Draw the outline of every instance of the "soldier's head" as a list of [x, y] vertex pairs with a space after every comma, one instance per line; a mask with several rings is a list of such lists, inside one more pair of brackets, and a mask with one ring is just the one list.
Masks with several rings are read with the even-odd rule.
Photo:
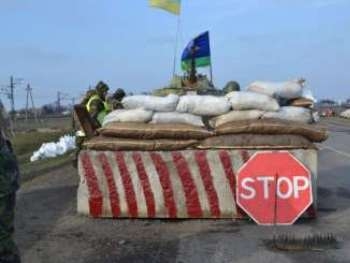
[[229, 81], [225, 86], [223, 90], [225, 94], [227, 94], [234, 91], [240, 91], [240, 86], [238, 82], [234, 81]]
[[96, 85], [96, 88], [95, 88], [98, 95], [99, 95], [101, 99], [105, 99], [109, 89], [108, 85], [101, 81]]
[[113, 99], [120, 101], [126, 96], [126, 94], [124, 90], [119, 88], [119, 89], [116, 90], [113, 94]]

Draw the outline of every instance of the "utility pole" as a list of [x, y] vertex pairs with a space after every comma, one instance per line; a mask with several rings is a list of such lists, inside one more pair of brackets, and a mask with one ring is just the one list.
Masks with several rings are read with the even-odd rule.
[[61, 92], [58, 91], [57, 94], [57, 113], [61, 112], [60, 111], [61, 105]]
[[14, 79], [12, 75], [10, 78], [10, 90], [9, 97], [11, 104], [11, 114], [15, 115], [15, 108], [14, 93], [15, 84], [14, 83]]
[[10, 105], [11, 109], [10, 113], [12, 121], [16, 120], [15, 119], [15, 96], [14, 92], [17, 84], [18, 85], [22, 83], [20, 82], [24, 79], [16, 78], [16, 79], [12, 76], [10, 76], [10, 83], [7, 87], [7, 84], [5, 87], [1, 88], [0, 92], [6, 95], [10, 101]]
[[57, 113], [60, 113], [62, 107], [61, 102], [62, 104], [62, 100], [67, 100], [68, 95], [65, 93], [58, 91], [57, 94], [57, 102], [56, 100], [57, 106]]
[[31, 101], [32, 111], [32, 113], [34, 117], [35, 120], [37, 120], [36, 112], [35, 108], [34, 103], [32, 92], [32, 88], [31, 88], [30, 84], [27, 84], [26, 91], [27, 92], [26, 95], [26, 120], [28, 120], [29, 104], [29, 97]]

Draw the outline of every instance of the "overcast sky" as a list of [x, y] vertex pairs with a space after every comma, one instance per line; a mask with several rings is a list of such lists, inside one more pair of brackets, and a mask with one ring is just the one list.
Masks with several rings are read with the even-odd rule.
[[[68, 93], [70, 97], [78, 97], [90, 85], [94, 85], [100, 79], [104, 80], [114, 89], [120, 87], [133, 92], [149, 91], [167, 84], [172, 74], [177, 17], [161, 10], [149, 8], [147, 0], [128, 1], [124, 0], [0, 0], [0, 85], [8, 85], [10, 74], [24, 79], [24, 83], [31, 82], [37, 105], [52, 102], [56, 99], [57, 90]], [[281, 81], [303, 76], [318, 98], [330, 97], [338, 100], [350, 97], [350, 0], [223, 0], [212, 1], [202, 0], [183, 0], [181, 24], [180, 50], [193, 36], [210, 29], [211, 37], [214, 82], [220, 88], [229, 80], [236, 80], [243, 86], [255, 80]], [[24, 85], [16, 89], [16, 108], [23, 107], [25, 102]], [[7, 103], [7, 98], [1, 95], [2, 100]]]

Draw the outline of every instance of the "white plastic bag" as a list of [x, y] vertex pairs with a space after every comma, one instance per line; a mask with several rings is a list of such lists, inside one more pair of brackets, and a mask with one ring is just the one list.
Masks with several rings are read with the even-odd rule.
[[209, 121], [209, 123], [212, 128], [216, 128], [224, 124], [235, 121], [250, 120], [256, 120], [261, 118], [264, 113], [263, 111], [255, 110], [248, 110], [244, 111], [232, 111], [223, 115], [213, 118]]
[[143, 108], [147, 110], [158, 112], [171, 112], [176, 110], [177, 104], [179, 100], [179, 96], [178, 96], [174, 94], [169, 95], [165, 97], [161, 97], [148, 95], [138, 95], [125, 97], [122, 101], [122, 103], [125, 109], [134, 109]]
[[296, 121], [306, 123], [311, 123], [313, 120], [313, 118], [311, 110], [306, 108], [301, 107], [287, 106], [285, 107], [281, 107], [279, 111], [277, 112], [265, 112], [262, 117], [263, 118], [273, 118], [280, 119], [288, 121]]
[[204, 124], [201, 117], [192, 114], [175, 112], [169, 112], [165, 113], [155, 113], [153, 116], [151, 123], [155, 124], [166, 123], [177, 123], [188, 124], [196, 126], [204, 127]]
[[234, 110], [249, 110], [254, 109], [266, 111], [278, 111], [280, 107], [276, 99], [264, 94], [262, 94], [251, 92], [246, 92], [242, 91], [236, 92], [235, 91], [227, 94], [226, 97], [230, 99], [229, 100]]
[[303, 79], [299, 80], [294, 80], [283, 82], [271, 82], [257, 81], [250, 84], [247, 89], [249, 91], [264, 94], [273, 97], [278, 98], [289, 99], [293, 99], [297, 98], [302, 97], [303, 91], [303, 85], [305, 81]]
[[38, 151], [34, 152], [30, 159], [31, 163], [37, 161], [41, 159], [52, 158], [62, 155], [71, 150], [75, 149], [76, 145], [75, 144], [75, 136], [73, 136], [65, 135], [60, 138], [58, 142], [54, 143], [54, 142], [47, 143], [43, 143], [41, 147], [40, 147]]
[[104, 126], [112, 122], [135, 122], [144, 123], [148, 122], [152, 119], [153, 113], [152, 111], [145, 110], [141, 108], [138, 109], [126, 110], [125, 109], [115, 110], [105, 116], [102, 126]]
[[210, 96], [190, 95], [181, 96], [176, 109], [177, 112], [185, 113], [189, 113], [201, 116], [217, 116], [226, 113], [230, 110], [231, 106], [227, 98], [225, 97]]

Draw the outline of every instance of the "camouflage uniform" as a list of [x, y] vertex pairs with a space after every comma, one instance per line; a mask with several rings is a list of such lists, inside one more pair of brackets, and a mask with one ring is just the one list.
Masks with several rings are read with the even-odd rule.
[[16, 158], [13, 152], [12, 147], [6, 135], [6, 134], [10, 134], [6, 128], [3, 107], [0, 104], [0, 123], [1, 127], [0, 132], [0, 263], [15, 263], [20, 262], [20, 259], [17, 247], [13, 240], [14, 226], [14, 219], [16, 192], [19, 187], [19, 171]]

